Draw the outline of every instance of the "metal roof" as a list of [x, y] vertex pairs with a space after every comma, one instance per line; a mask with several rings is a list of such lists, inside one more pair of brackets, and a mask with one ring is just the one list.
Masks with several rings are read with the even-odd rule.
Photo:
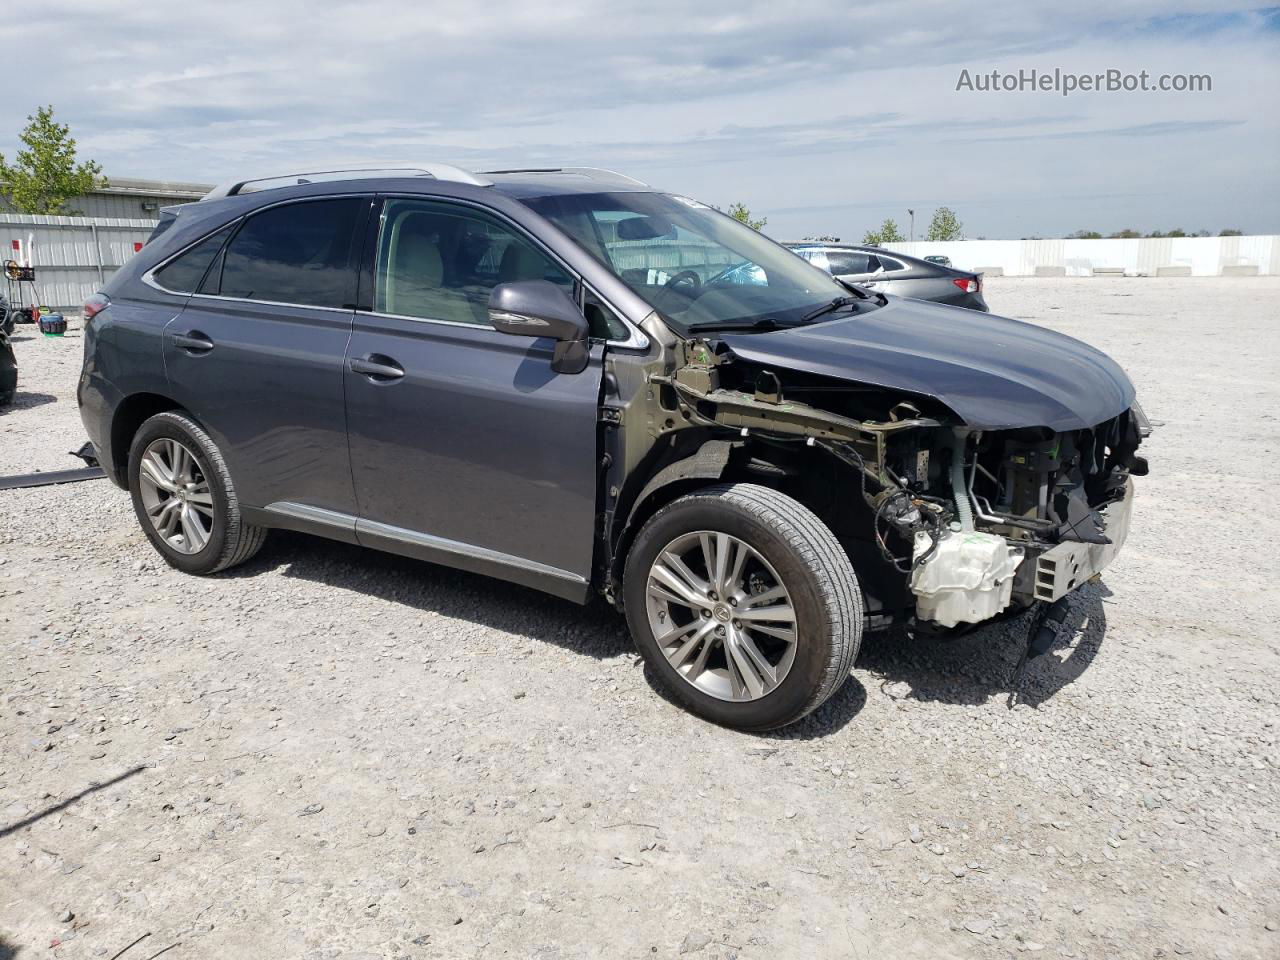
[[193, 199], [198, 199], [207, 193], [212, 187], [208, 184], [119, 177], [107, 177], [107, 186], [94, 188], [88, 194], [167, 197]]

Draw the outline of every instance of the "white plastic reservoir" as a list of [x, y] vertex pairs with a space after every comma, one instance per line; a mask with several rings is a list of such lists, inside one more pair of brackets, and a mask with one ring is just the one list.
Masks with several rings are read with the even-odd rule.
[[[971, 531], [948, 531], [933, 555], [912, 571], [911, 586], [917, 598], [916, 609], [918, 618], [934, 621], [945, 627], [952, 627], [960, 623], [978, 623], [992, 617], [1010, 604], [1014, 575], [1023, 557], [1023, 548], [1010, 545], [1003, 537]], [[918, 532], [915, 537], [913, 558], [917, 558], [927, 551], [932, 541], [928, 533]]]

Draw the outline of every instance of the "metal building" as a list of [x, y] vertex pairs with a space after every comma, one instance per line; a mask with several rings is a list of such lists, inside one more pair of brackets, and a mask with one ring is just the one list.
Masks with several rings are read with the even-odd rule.
[[[212, 185], [177, 182], [122, 178], [108, 178], [108, 185], [68, 202], [68, 213], [77, 216], [98, 218], [141, 219], [156, 220], [161, 207], [198, 200], [211, 189]], [[0, 198], [0, 213], [15, 212]]]

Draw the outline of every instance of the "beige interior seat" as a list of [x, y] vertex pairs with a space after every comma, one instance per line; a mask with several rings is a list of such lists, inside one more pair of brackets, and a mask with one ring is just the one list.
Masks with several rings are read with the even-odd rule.
[[485, 322], [464, 293], [444, 287], [444, 258], [440, 249], [440, 231], [431, 229], [431, 217], [408, 216], [397, 225], [390, 244], [385, 296], [386, 311], [392, 314], [473, 324]]

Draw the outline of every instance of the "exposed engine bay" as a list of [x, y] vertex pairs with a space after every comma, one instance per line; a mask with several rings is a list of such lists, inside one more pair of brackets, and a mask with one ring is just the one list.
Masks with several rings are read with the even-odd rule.
[[[661, 391], [661, 405], [686, 423], [733, 435], [736, 446], [764, 452], [749, 457], [783, 469], [798, 458], [797, 448], [831, 457], [843, 467], [827, 513], [851, 555], [875, 560], [883, 587], [868, 592], [879, 599], [871, 610], [873, 625], [909, 619], [926, 629], [948, 629], [987, 621], [1041, 601], [1054, 602], [1097, 574], [1112, 559], [1127, 533], [1133, 476], [1146, 475], [1148, 465], [1135, 451], [1151, 429], [1138, 404], [1092, 427], [1062, 431], [1040, 426], [992, 430], [973, 429], [938, 399], [792, 370], [778, 370], [745, 360], [714, 338], [684, 341], [685, 357], [671, 372], [648, 377]], [[867, 577], [866, 563], [854, 564], [860, 578]]]

